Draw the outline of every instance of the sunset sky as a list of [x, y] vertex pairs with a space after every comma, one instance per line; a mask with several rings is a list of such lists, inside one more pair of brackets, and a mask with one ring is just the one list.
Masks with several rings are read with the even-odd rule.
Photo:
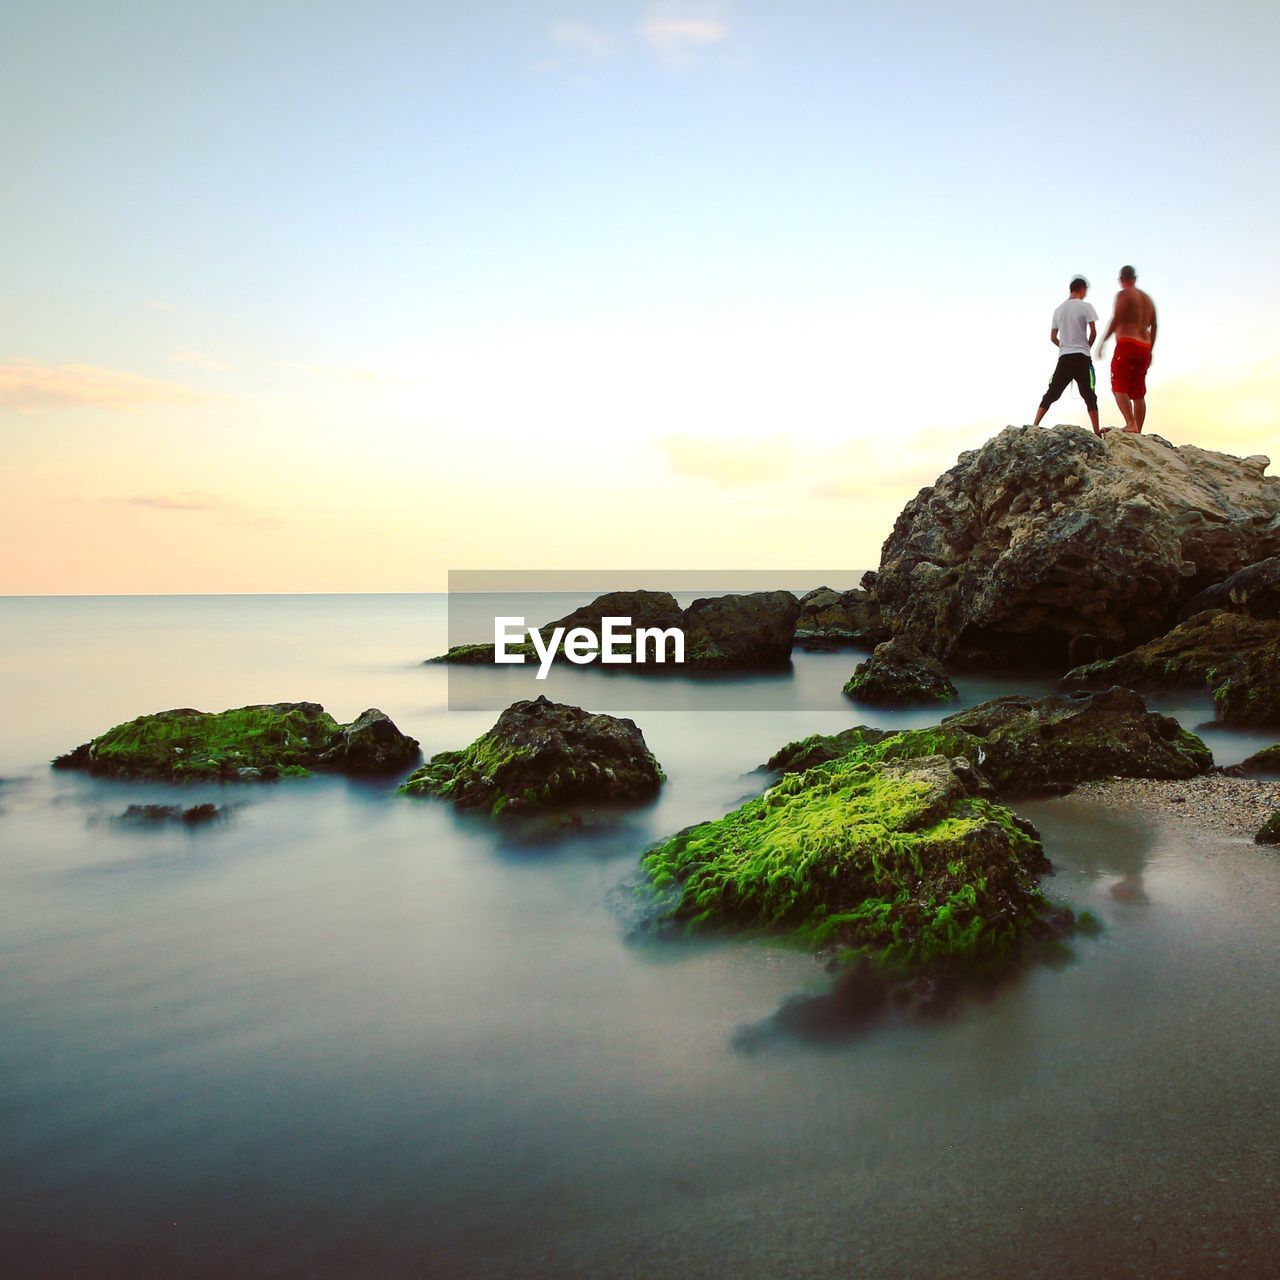
[[[443, 590], [448, 568], [866, 567], [908, 496], [1003, 424], [1030, 421], [1053, 364], [1048, 321], [1073, 272], [1085, 272], [1105, 320], [1118, 266], [1132, 260], [1161, 310], [1147, 427], [1170, 438], [1244, 454], [1280, 449], [1280, 8], [1272, 3], [1160, 4], [544, 3], [49, 2], [0, 13], [4, 286], [0, 339], [4, 593]], [[1086, 421], [1072, 389], [1048, 421]], [[1119, 421], [1099, 369], [1104, 423]]]

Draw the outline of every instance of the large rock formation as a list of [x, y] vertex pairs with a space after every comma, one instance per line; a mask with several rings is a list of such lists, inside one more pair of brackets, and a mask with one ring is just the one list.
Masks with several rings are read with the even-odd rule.
[[1245, 566], [1280, 552], [1280, 479], [1263, 475], [1270, 461], [1261, 455], [1242, 459], [1189, 446], [1175, 448], [1158, 437], [1109, 432], [1102, 440], [1079, 428], [1008, 427], [977, 450], [962, 454], [956, 466], [906, 504], [884, 546], [874, 592], [892, 632], [910, 637], [928, 654], [965, 660], [1067, 665], [1075, 643], [1115, 654], [1160, 634], [1175, 622], [1180, 608], [1198, 592]]
[[860, 703], [883, 706], [907, 706], [950, 701], [957, 696], [957, 691], [939, 661], [924, 655], [912, 641], [904, 636], [887, 641], [877, 647], [870, 658], [858, 665], [842, 690], [847, 696]]
[[117, 726], [53, 761], [55, 768], [82, 769], [95, 774], [128, 777], [151, 777], [175, 780], [222, 779], [261, 780], [325, 770], [349, 773], [381, 773], [408, 766], [421, 758], [417, 741], [400, 732], [383, 712], [370, 708], [349, 725], [340, 724], [318, 703], [281, 703], [249, 706], [216, 713], [179, 709], [144, 716]]
[[572, 804], [634, 802], [653, 798], [665, 777], [639, 729], [632, 720], [597, 714], [540, 698], [515, 703], [503, 712], [493, 727], [465, 749], [438, 753], [410, 776], [400, 789], [407, 794], [441, 796], [463, 809], [483, 809], [492, 814], [549, 809]]
[[[624, 669], [635, 674], [667, 674], [779, 668], [789, 664], [801, 604], [790, 591], [744, 593], [696, 599], [686, 610], [667, 592], [635, 591], [607, 593], [565, 616], [535, 628], [548, 643], [557, 628], [585, 627], [598, 637], [604, 617], [630, 617], [632, 628], [680, 628], [684, 634], [684, 663], [647, 661]], [[493, 644], [466, 644], [452, 647], [446, 654], [426, 661], [485, 666], [494, 662]], [[507, 647], [509, 652], [535, 656], [532, 641]], [[556, 661], [568, 661], [562, 649]]]

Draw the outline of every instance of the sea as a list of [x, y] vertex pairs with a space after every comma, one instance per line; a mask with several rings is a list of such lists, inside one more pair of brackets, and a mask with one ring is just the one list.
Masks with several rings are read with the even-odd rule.
[[[722, 814], [765, 785], [756, 767], [786, 741], [863, 722], [889, 727], [930, 724], [936, 712], [871, 713], [841, 695], [859, 652], [800, 653], [784, 673], [701, 681], [557, 668], [544, 688], [531, 675], [422, 664], [450, 641], [446, 596], [400, 595], [0, 598], [0, 1275], [7, 1277], [391, 1277], [693, 1280], [703, 1277], [1245, 1277], [1273, 1275], [1279, 1253], [1280, 857], [1244, 838], [1196, 836], [1193, 823], [1138, 816], [1078, 795], [1016, 805], [1040, 830], [1055, 868], [1049, 896], [1100, 917], [1103, 932], [941, 1020], [784, 1026], [778, 1009], [830, 986], [814, 957], [764, 939], [638, 940], [616, 903], [647, 845], [691, 823]], [[146, 711], [295, 700], [319, 701], [341, 721], [378, 706], [430, 753], [464, 745], [491, 725], [501, 705], [545, 690], [552, 698], [635, 718], [669, 778], [655, 803], [566, 826], [504, 823], [395, 793], [395, 780], [330, 777], [176, 787], [51, 771], [51, 757]], [[122, 821], [129, 804], [210, 802], [224, 815], [206, 826]], [[961, 707], [1009, 692], [1048, 693], [1048, 680], [1007, 674], [959, 677]], [[1271, 736], [1204, 729], [1219, 764], [1239, 761]], [[1155, 700], [1192, 729], [1211, 719], [1206, 699]], [[561, 616], [566, 600], [529, 599], [530, 620]]]

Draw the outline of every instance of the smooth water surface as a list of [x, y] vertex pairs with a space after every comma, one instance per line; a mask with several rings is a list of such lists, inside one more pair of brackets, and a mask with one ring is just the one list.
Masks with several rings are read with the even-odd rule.
[[[46, 760], [122, 719], [172, 706], [221, 707], [281, 699], [322, 701], [341, 720], [378, 705], [431, 751], [462, 745], [493, 722], [493, 711], [448, 712], [446, 668], [419, 664], [448, 643], [440, 596], [0, 600], [0, 778], [0, 1273], [6, 1276], [895, 1277], [1264, 1276], [1277, 1253], [1280, 859], [1242, 840], [1205, 841], [1071, 797], [1025, 804], [1058, 869], [1050, 894], [1102, 916], [1105, 934], [941, 1025], [886, 1025], [814, 1043], [763, 1034], [746, 1053], [738, 1029], [763, 1025], [787, 997], [826, 988], [811, 957], [760, 943], [631, 943], [609, 901], [650, 841], [730, 807], [762, 784], [750, 771], [786, 740], [871, 719], [839, 694], [857, 654], [798, 654], [792, 672], [749, 682], [655, 681], [558, 668], [552, 696], [636, 717], [671, 779], [655, 805], [566, 829], [518, 830], [394, 795], [392, 784], [331, 778], [180, 789], [50, 772]], [[131, 802], [227, 804], [228, 818], [210, 828], [137, 830], [112, 820]], [[1040, 683], [962, 680], [962, 705]], [[1243, 758], [1259, 736], [1207, 733], [1220, 762]], [[1166, 702], [1190, 726], [1209, 718], [1205, 701]], [[936, 717], [923, 711], [876, 722], [925, 725]], [[509, 696], [542, 691], [526, 678]]]

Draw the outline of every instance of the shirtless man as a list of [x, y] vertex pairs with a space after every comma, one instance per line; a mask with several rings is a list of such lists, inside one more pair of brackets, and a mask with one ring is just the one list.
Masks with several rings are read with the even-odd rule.
[[1112, 318], [1098, 346], [1098, 359], [1102, 359], [1106, 342], [1114, 331], [1117, 341], [1111, 365], [1112, 391], [1125, 422], [1124, 431], [1132, 433], [1141, 433], [1146, 415], [1146, 374], [1150, 365], [1157, 332], [1156, 308], [1150, 296], [1136, 286], [1136, 270], [1127, 264], [1119, 273], [1120, 292], [1116, 295]]

